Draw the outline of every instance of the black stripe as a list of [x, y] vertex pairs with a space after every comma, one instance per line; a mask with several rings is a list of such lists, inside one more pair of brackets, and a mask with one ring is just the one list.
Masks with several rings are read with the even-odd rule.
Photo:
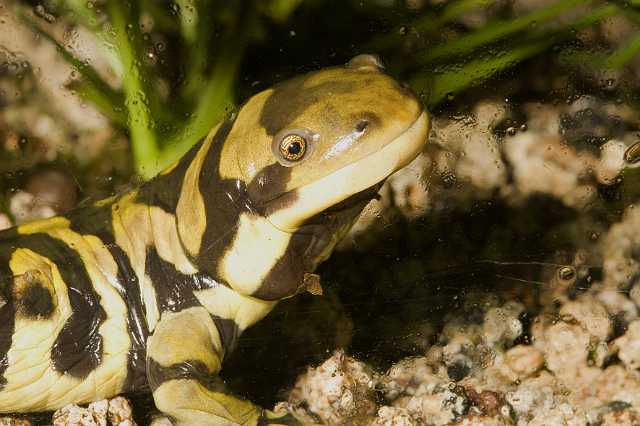
[[106, 245], [118, 267], [118, 281], [123, 288], [118, 290], [127, 307], [127, 324], [131, 340], [131, 346], [128, 355], [128, 373], [122, 391], [128, 392], [146, 388], [146, 343], [149, 333], [148, 326], [141, 297], [138, 279], [128, 257], [122, 248], [114, 243], [110, 243]]
[[117, 289], [126, 305], [127, 309], [127, 325], [131, 340], [131, 345], [128, 355], [128, 373], [122, 391], [127, 392], [146, 388], [146, 341], [149, 334], [145, 313], [138, 280], [129, 258], [122, 248], [115, 243], [113, 227], [112, 204], [100, 206], [90, 206], [74, 213], [69, 216], [71, 223], [70, 228], [77, 233], [84, 235], [88, 234], [93, 235], [100, 239], [118, 266], [117, 279], [121, 287]]
[[78, 378], [84, 378], [99, 365], [102, 359], [103, 344], [102, 337], [99, 333], [99, 328], [106, 318], [106, 314], [99, 302], [99, 296], [95, 291], [84, 264], [78, 253], [62, 241], [42, 233], [22, 235], [13, 241], [14, 248], [26, 248], [49, 260], [56, 265], [67, 288], [68, 297], [72, 308], [72, 313], [56, 338], [51, 351], [51, 359], [54, 369]]
[[[268, 416], [264, 414], [260, 417], [258, 421], [257, 426], [267, 426], [271, 425], [286, 426], [297, 426], [301, 424], [300, 420], [296, 419], [292, 414], [288, 412], [279, 416], [277, 415]], [[320, 419], [318, 419], [318, 423], [320, 423]]]
[[204, 201], [206, 221], [206, 226], [198, 255], [192, 259], [200, 271], [205, 272], [214, 277], [220, 277], [217, 267], [235, 238], [240, 216], [246, 213], [261, 215], [265, 214], [265, 206], [267, 202], [274, 199], [283, 194], [291, 175], [291, 168], [285, 167], [276, 162], [262, 169], [247, 186], [243, 181], [232, 179], [223, 179], [219, 174], [221, 155], [227, 137], [233, 126], [233, 121], [227, 120], [219, 128], [205, 157], [199, 177], [199, 189]]
[[[4, 303], [0, 308], [0, 391], [7, 383], [4, 373], [8, 367], [8, 352], [11, 347], [13, 334], [15, 330], [15, 318], [16, 312], [14, 303], [12, 299], [10, 288], [12, 284], [11, 274], [8, 271], [8, 261], [2, 255], [2, 272], [0, 275], [0, 303]], [[5, 250], [5, 247], [0, 247]]]
[[175, 168], [168, 173], [155, 176], [152, 180], [141, 186], [136, 197], [136, 202], [143, 203], [147, 205], [159, 207], [166, 212], [175, 214], [182, 187], [185, 174], [191, 163], [202, 145], [205, 138], [203, 138], [194, 145], [179, 161]]
[[155, 391], [161, 384], [171, 380], [190, 379], [197, 381], [211, 391], [220, 392], [224, 392], [225, 389], [224, 384], [217, 374], [212, 373], [202, 361], [198, 360], [190, 360], [174, 364], [168, 367], [162, 366], [152, 358], [147, 360], [148, 366], [148, 379], [151, 390]]
[[180, 272], [176, 269], [174, 265], [162, 259], [158, 254], [155, 247], [148, 247], [146, 256], [145, 271], [152, 281], [156, 294], [156, 299], [158, 307], [161, 312], [169, 311], [174, 312], [178, 312], [189, 307], [200, 306], [199, 302], [192, 291], [200, 288], [202, 281], [199, 274], [187, 275]]
[[222, 346], [224, 350], [225, 356], [229, 355], [236, 349], [239, 339], [241, 333], [238, 324], [232, 319], [226, 319], [215, 315], [210, 315], [215, 324], [220, 336]]
[[198, 255], [191, 260], [197, 265], [198, 270], [205, 272], [215, 277], [219, 276], [217, 268], [224, 254], [233, 241], [238, 224], [240, 213], [254, 209], [248, 198], [245, 183], [240, 181], [220, 178], [219, 171], [221, 153], [226, 139], [233, 125], [233, 121], [229, 120], [223, 122], [214, 137], [204, 160], [199, 177], [199, 190], [203, 197], [206, 221], [206, 226]]
[[16, 311], [12, 295], [13, 275], [9, 266], [9, 261], [13, 248], [10, 242], [5, 244], [5, 240], [11, 241], [17, 234], [15, 228], [0, 232], [0, 303], [3, 303], [0, 307], [0, 391], [5, 386], [7, 382], [4, 374], [9, 365], [8, 352], [12, 345], [12, 340], [15, 329], [15, 321]]
[[[199, 273], [189, 275], [179, 272], [174, 265], [161, 258], [154, 247], [148, 247], [145, 269], [155, 288], [157, 304], [161, 312], [178, 312], [184, 309], [201, 305], [193, 290], [201, 290], [221, 285], [206, 275]], [[211, 315], [219, 333], [223, 350], [225, 354], [231, 353], [237, 345], [240, 334], [239, 326], [231, 319], [224, 319], [217, 316]]]
[[347, 224], [351, 224], [377, 192], [378, 185], [351, 196], [335, 206], [308, 219], [292, 236], [284, 253], [277, 261], [266, 277], [258, 290], [253, 293], [254, 297], [264, 300], [277, 300], [296, 294], [304, 280], [304, 274], [313, 272], [320, 255], [330, 248], [330, 244], [335, 244], [335, 235]]

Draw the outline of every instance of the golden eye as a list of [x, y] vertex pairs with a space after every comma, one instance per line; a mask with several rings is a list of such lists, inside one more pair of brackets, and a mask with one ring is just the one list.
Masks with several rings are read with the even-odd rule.
[[271, 144], [272, 152], [278, 162], [285, 167], [293, 167], [301, 163], [313, 153], [315, 144], [320, 140], [320, 134], [304, 128], [289, 128], [279, 131], [274, 137]]
[[307, 148], [307, 143], [306, 139], [302, 136], [298, 134], [292, 133], [284, 136], [280, 142], [279, 147], [280, 153], [283, 157], [285, 159], [289, 161], [297, 161], [303, 158], [306, 152]]

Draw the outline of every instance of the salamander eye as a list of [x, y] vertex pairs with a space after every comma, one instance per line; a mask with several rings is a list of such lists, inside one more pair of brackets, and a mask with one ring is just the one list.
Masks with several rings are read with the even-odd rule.
[[313, 143], [318, 139], [318, 135], [306, 129], [288, 129], [280, 132], [274, 137], [272, 145], [272, 151], [282, 166], [290, 167], [298, 163], [308, 155], [312, 149]]
[[305, 138], [297, 134], [289, 134], [282, 139], [280, 143], [280, 152], [282, 156], [286, 159], [290, 161], [297, 161], [301, 159], [305, 156], [307, 144]]

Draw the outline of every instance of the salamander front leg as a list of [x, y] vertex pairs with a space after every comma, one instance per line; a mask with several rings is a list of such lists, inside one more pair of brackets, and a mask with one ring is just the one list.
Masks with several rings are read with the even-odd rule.
[[264, 410], [248, 401], [236, 397], [225, 392], [224, 384], [217, 375], [220, 370], [223, 350], [217, 328], [205, 308], [193, 307], [177, 313], [165, 312], [148, 341], [147, 352], [147, 375], [157, 408], [173, 418], [176, 425], [283, 425], [301, 424], [293, 417], [285, 412], [281, 415]]

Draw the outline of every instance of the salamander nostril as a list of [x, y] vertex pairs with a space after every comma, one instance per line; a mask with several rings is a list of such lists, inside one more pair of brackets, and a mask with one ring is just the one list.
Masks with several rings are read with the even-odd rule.
[[358, 132], [362, 132], [368, 127], [369, 123], [369, 121], [365, 119], [362, 119], [357, 123], [355, 127]]

